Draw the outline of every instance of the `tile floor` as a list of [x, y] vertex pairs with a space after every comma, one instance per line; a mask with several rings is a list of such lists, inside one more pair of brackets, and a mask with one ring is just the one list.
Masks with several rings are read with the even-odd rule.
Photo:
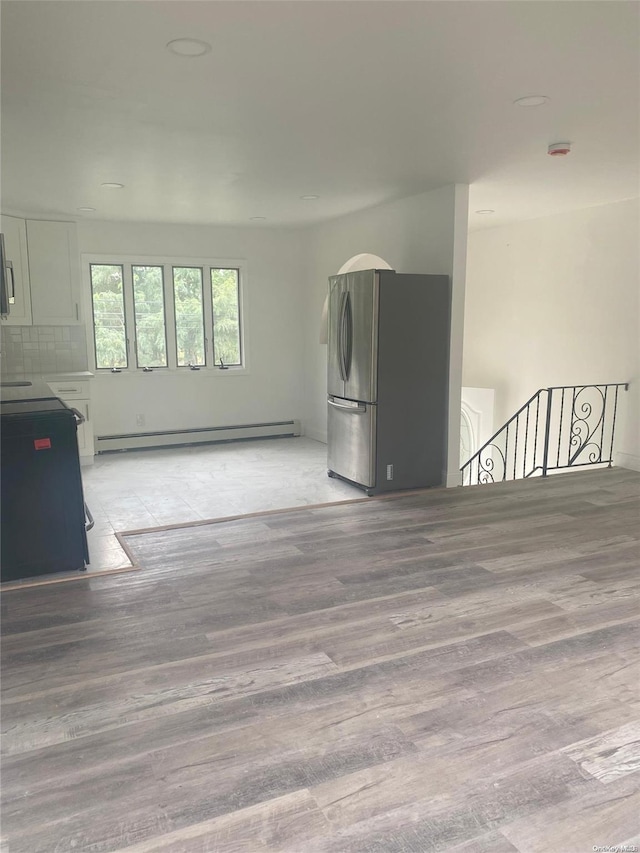
[[116, 532], [309, 504], [365, 498], [362, 491], [339, 480], [328, 478], [326, 472], [326, 445], [305, 437], [297, 437], [168, 449], [112, 453], [96, 456], [94, 464], [82, 468], [85, 498], [95, 520], [95, 526], [89, 533], [90, 571], [101, 571], [129, 566], [130, 562], [115, 536]]

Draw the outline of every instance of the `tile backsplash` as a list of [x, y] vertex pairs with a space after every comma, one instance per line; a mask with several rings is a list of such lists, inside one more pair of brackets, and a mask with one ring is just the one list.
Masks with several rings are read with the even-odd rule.
[[3, 326], [1, 330], [1, 371], [3, 375], [15, 375], [66, 372], [88, 370], [87, 349], [84, 325], [69, 326]]

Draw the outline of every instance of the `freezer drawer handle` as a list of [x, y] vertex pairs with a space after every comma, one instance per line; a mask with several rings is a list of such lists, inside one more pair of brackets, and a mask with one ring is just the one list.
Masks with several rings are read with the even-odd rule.
[[361, 405], [355, 406], [347, 405], [339, 403], [332, 399], [328, 399], [328, 404], [334, 407], [348, 412], [354, 414], [366, 414], [366, 405]]

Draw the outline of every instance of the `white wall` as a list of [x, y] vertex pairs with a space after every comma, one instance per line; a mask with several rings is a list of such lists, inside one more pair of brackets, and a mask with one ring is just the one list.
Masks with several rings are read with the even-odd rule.
[[371, 253], [383, 258], [398, 272], [409, 273], [447, 274], [453, 278], [452, 334], [450, 376], [450, 409], [448, 442], [447, 483], [453, 485], [459, 482], [459, 440], [466, 245], [468, 206], [468, 186], [450, 186], [351, 214], [310, 229], [309, 280], [306, 331], [306, 380], [307, 402], [306, 434], [326, 442], [326, 364], [327, 346], [319, 343], [322, 310], [328, 286], [328, 276], [334, 275], [349, 258], [359, 253]]
[[630, 390], [623, 398], [616, 463], [640, 469], [640, 329], [638, 236], [640, 232], [639, 207], [637, 199], [470, 233], [468, 245], [463, 376], [465, 385], [496, 388], [496, 429], [539, 388], [556, 385], [631, 381]]
[[[120, 222], [82, 222], [77, 225], [80, 254], [113, 255], [114, 262], [122, 255], [241, 260], [246, 262], [246, 299], [245, 332], [249, 370], [240, 376], [232, 371], [155, 371], [149, 374], [98, 374], [92, 385], [94, 428], [97, 435], [137, 432], [136, 414], [144, 414], [146, 431], [251, 423], [295, 418], [304, 419], [303, 330], [300, 320], [304, 310], [306, 271], [305, 232], [290, 229], [242, 228], [124, 223]], [[85, 316], [90, 317], [89, 293], [85, 292]]]

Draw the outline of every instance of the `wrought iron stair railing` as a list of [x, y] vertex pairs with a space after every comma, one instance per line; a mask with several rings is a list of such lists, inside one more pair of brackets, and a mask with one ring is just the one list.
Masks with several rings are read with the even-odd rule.
[[539, 476], [547, 476], [549, 471], [596, 465], [612, 465], [616, 421], [620, 388], [628, 391], [628, 382], [611, 384], [562, 386], [539, 389], [461, 468], [463, 485], [483, 484]]

